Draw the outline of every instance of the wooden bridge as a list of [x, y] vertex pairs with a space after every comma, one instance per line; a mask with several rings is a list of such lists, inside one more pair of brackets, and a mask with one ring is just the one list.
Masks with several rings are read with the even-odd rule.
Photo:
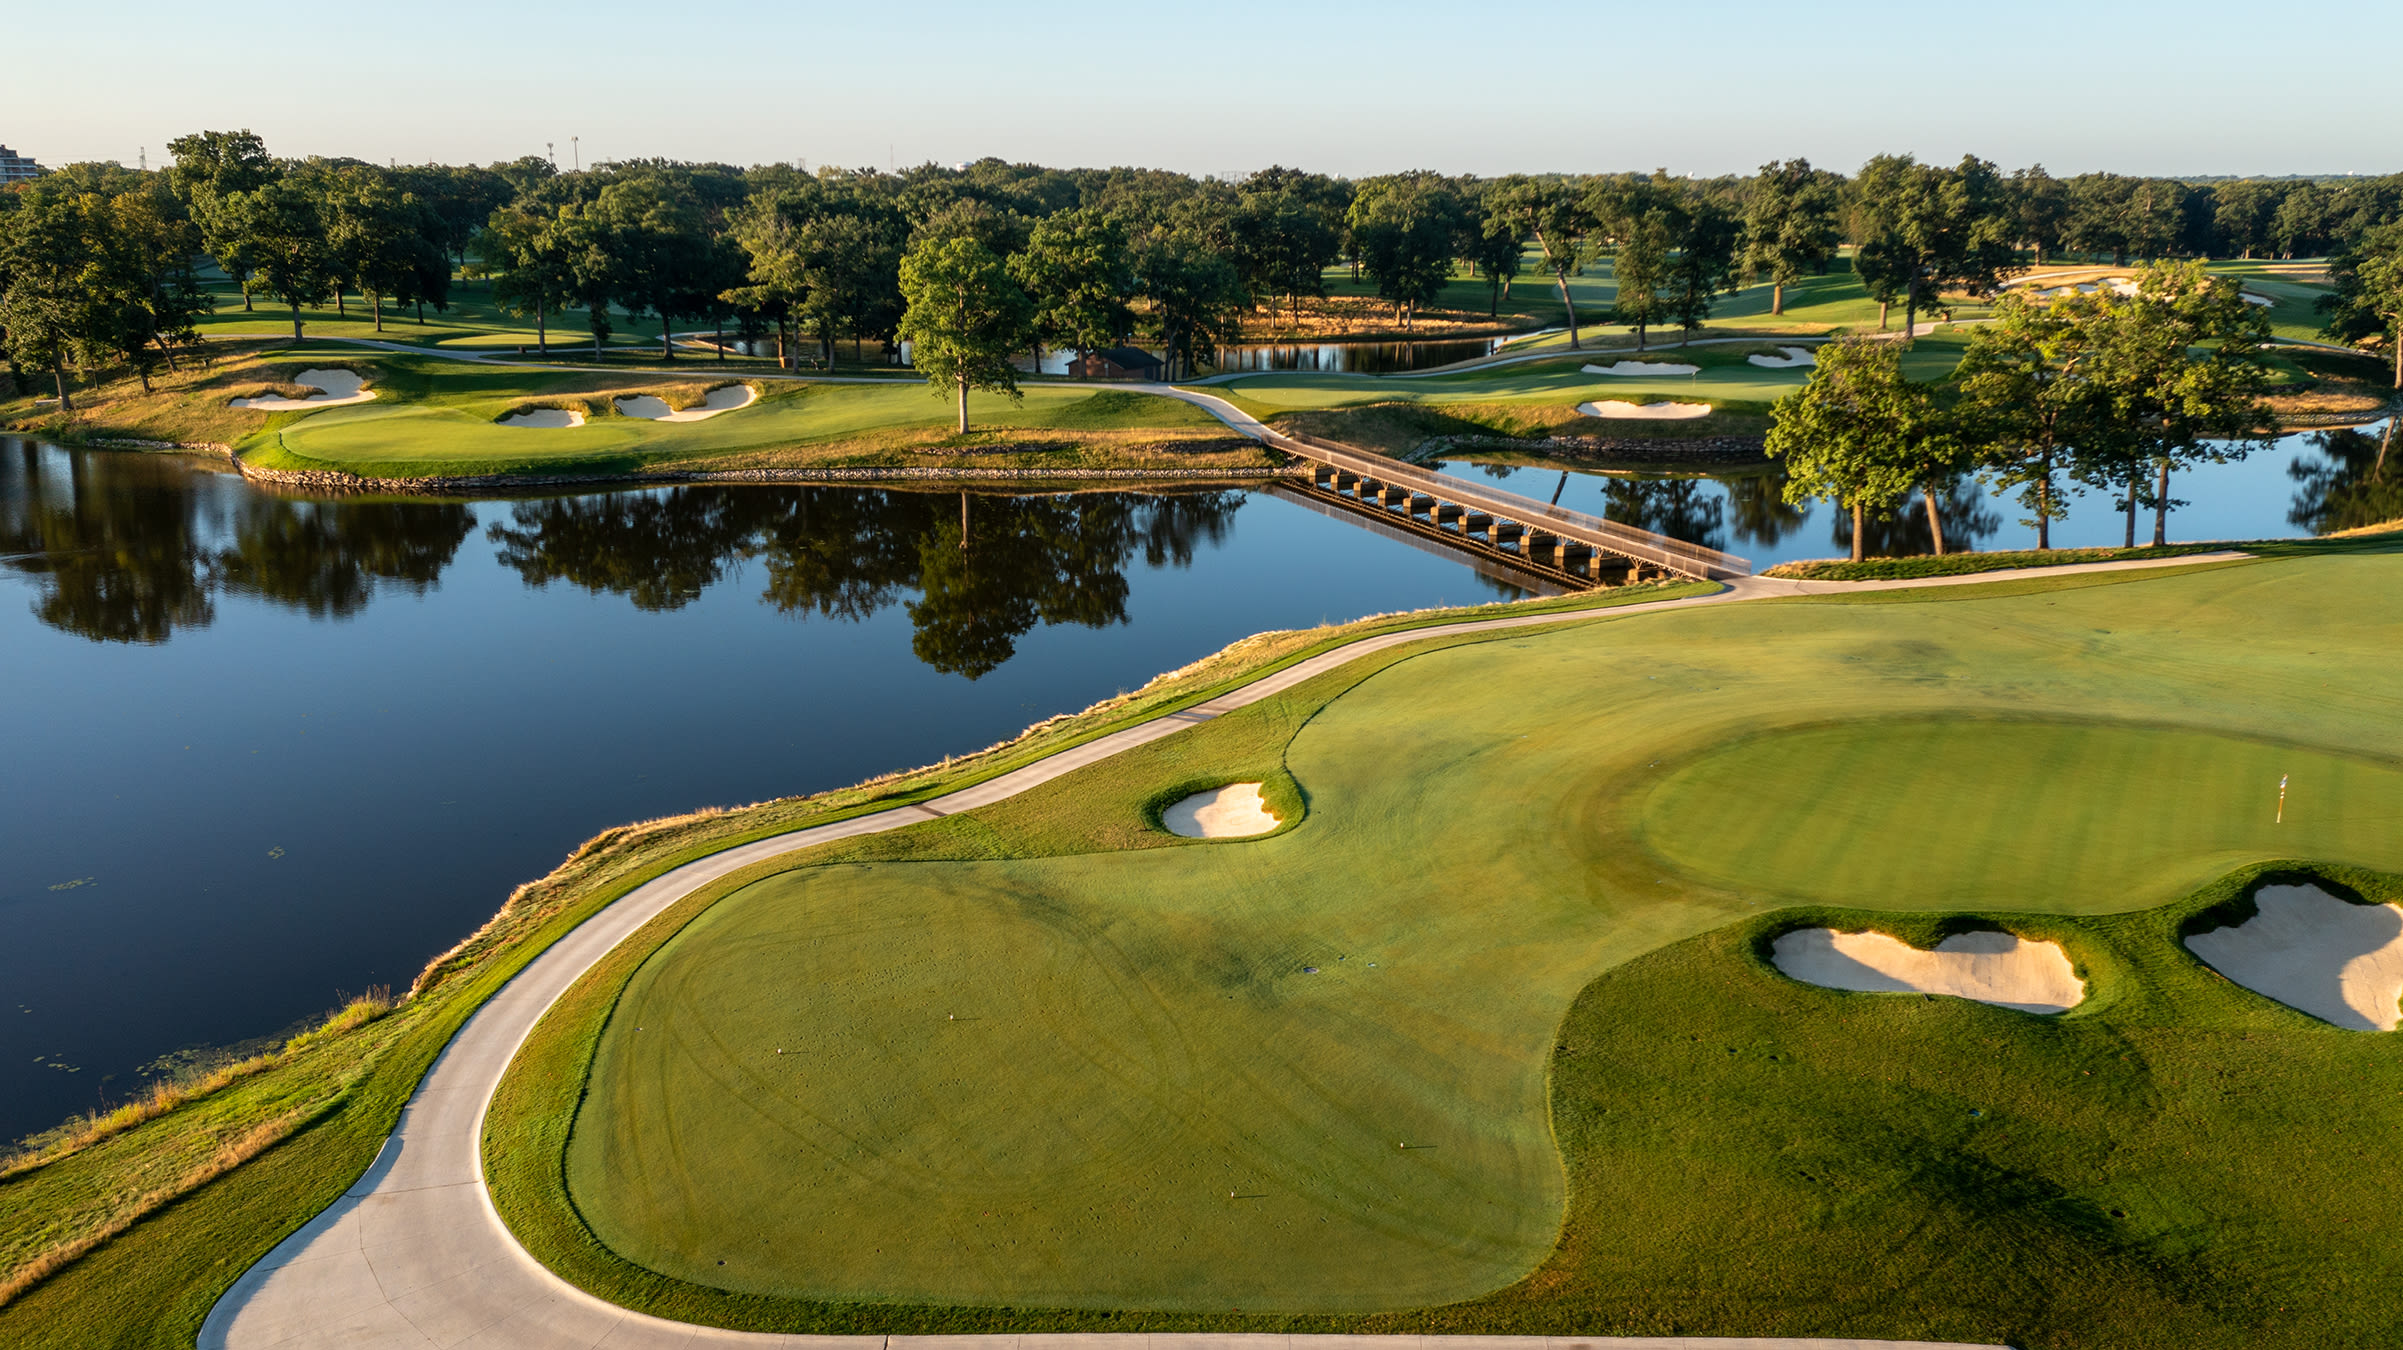
[[1668, 574], [1707, 580], [1726, 580], [1752, 574], [1747, 559], [1305, 436], [1270, 431], [1267, 442], [1311, 462], [1310, 489], [1315, 494], [1331, 496], [1423, 535], [1441, 538], [1480, 553], [1496, 555], [1538, 574], [1581, 586], [1617, 584]]

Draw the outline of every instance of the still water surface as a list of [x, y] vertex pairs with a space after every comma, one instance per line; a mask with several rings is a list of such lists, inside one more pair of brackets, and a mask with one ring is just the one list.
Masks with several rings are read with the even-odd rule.
[[[2204, 466], [2173, 476], [2170, 496], [2191, 503], [2172, 512], [2168, 531], [2171, 541], [2264, 539], [2318, 534], [2403, 518], [2403, 443], [2392, 447], [2386, 472], [2376, 471], [2384, 423], [2367, 427], [2282, 436], [2266, 451], [2226, 464]], [[1759, 570], [1783, 561], [1849, 556], [1850, 516], [1819, 501], [1796, 507], [1783, 501], [1783, 478], [1775, 473], [1718, 477], [1591, 473], [1460, 461], [1434, 467], [1469, 479], [1490, 479], [1515, 492], [1572, 508], [1745, 557]], [[2036, 546], [2027, 509], [1965, 477], [1938, 501], [1948, 549], [2009, 550]], [[2114, 547], [2125, 541], [2124, 519], [2107, 492], [2090, 491], [2068, 498], [2068, 516], [2053, 522], [2054, 547]], [[1931, 552], [1923, 501], [1915, 495], [1888, 518], [1870, 520], [1869, 553], [1892, 556]], [[2149, 509], [2140, 513], [2137, 540], [2149, 544], [2152, 520]]]
[[1081, 708], [1256, 631], [1520, 595], [1515, 585], [1257, 490], [970, 497], [964, 551], [960, 495], [813, 487], [675, 488], [518, 501], [298, 500], [168, 456], [71, 451], [0, 439], [0, 684], [12, 708], [0, 734], [0, 1090], [0, 1141], [129, 1093], [162, 1052], [272, 1034], [370, 985], [397, 987], [585, 837], [617, 822], [833, 787], [985, 746], [1047, 716]]

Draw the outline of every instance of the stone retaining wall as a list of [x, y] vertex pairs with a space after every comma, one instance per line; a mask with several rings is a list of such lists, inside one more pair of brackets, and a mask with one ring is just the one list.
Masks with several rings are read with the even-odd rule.
[[252, 465], [236, 458], [235, 464], [244, 478], [267, 485], [312, 492], [435, 495], [564, 487], [593, 487], [723, 483], [967, 483], [1203, 480], [1254, 480], [1287, 476], [1288, 468], [1220, 468], [1109, 469], [938, 467], [780, 468], [557, 475], [485, 475], [396, 479], [367, 477], [336, 471], [281, 470]]

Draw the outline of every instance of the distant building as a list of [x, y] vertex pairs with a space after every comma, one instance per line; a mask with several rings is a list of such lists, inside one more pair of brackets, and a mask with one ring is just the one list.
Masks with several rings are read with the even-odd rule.
[[1068, 373], [1071, 377], [1085, 379], [1127, 379], [1158, 380], [1166, 367], [1161, 359], [1139, 348], [1122, 346], [1085, 353], [1068, 363]]
[[29, 158], [19, 156], [7, 146], [0, 144], [0, 186], [27, 180], [40, 176], [45, 172], [41, 166]]

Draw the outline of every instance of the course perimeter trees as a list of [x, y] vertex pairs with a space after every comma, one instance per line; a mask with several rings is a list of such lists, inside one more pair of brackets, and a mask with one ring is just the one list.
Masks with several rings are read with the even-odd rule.
[[959, 434], [968, 432], [968, 394], [977, 389], [1019, 397], [1011, 355], [1024, 345], [1031, 305], [999, 256], [971, 238], [930, 238], [921, 240], [901, 259], [900, 285], [908, 307], [900, 325], [899, 338], [912, 344], [911, 361], [932, 386], [956, 392]]

